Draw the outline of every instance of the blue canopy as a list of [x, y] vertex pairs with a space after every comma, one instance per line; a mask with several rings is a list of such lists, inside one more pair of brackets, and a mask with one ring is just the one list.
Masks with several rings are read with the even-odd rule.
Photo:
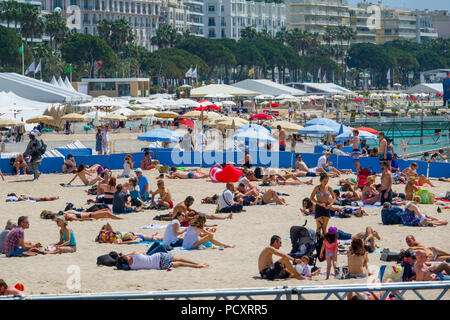
[[269, 130], [264, 127], [260, 125], [254, 124], [249, 124], [241, 126], [235, 131], [235, 134], [237, 134], [244, 131], [251, 130], [253, 131], [260, 132], [263, 134], [268, 134], [270, 133]]
[[162, 128], [158, 129], [153, 129], [142, 135], [138, 136], [138, 140], [144, 141], [148, 141], [155, 142], [153, 141], [171, 142], [175, 142], [173, 143], [179, 142], [182, 138], [181, 136], [170, 130]]
[[[362, 140], [374, 140], [378, 139], [378, 136], [374, 134], [370, 133], [366, 131], [359, 130], [359, 138]], [[344, 141], [349, 140], [349, 135], [352, 133], [350, 132], [345, 132], [341, 134], [337, 136], [336, 136], [335, 140], [337, 140]]]
[[[252, 127], [248, 128], [245, 130], [237, 130], [235, 134], [233, 135], [233, 139], [238, 140], [246, 140], [267, 141], [273, 142], [277, 141], [273, 138], [268, 130], [261, 126], [257, 126], [263, 129], [262, 130], [256, 127]], [[251, 125], [254, 126], [256, 125]]]
[[304, 128], [305, 127], [316, 125], [320, 125], [328, 127], [336, 130], [336, 134], [338, 129], [339, 131], [340, 124], [335, 121], [331, 119], [325, 118], [316, 118], [311, 120], [310, 120], [304, 124]]
[[337, 131], [327, 126], [321, 125], [311, 125], [298, 130], [298, 133], [303, 134], [335, 134], [336, 132]]

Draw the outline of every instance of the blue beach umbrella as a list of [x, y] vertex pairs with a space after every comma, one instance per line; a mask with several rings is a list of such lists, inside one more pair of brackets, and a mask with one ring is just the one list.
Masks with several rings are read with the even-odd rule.
[[270, 133], [269, 130], [264, 127], [260, 125], [254, 124], [249, 124], [241, 126], [235, 131], [235, 134], [237, 134], [241, 132], [250, 130], [258, 132], [260, 132], [263, 134], [268, 134]]
[[336, 134], [337, 133], [340, 127], [340, 124], [335, 121], [331, 119], [325, 118], [315, 118], [306, 122], [304, 126], [306, 127], [316, 125], [320, 125], [328, 127], [336, 130]]
[[[359, 133], [359, 138], [362, 140], [377, 140], [378, 138], [378, 136], [374, 134], [364, 131], [360, 130]], [[351, 132], [351, 131], [349, 132], [345, 132], [337, 136], [336, 136], [335, 140], [337, 140], [344, 141], [349, 140], [349, 135]]]
[[311, 125], [298, 130], [298, 133], [303, 134], [333, 134], [337, 132], [337, 130], [335, 130], [327, 126], [321, 125]]
[[274, 142], [276, 141], [270, 134], [268, 130], [264, 129], [265, 131], [258, 130], [254, 129], [248, 129], [246, 130], [238, 131], [233, 135], [233, 139], [236, 140], [246, 140], [270, 142]]
[[171, 142], [175, 143], [180, 141], [182, 138], [181, 136], [170, 130], [162, 128], [158, 129], [153, 129], [142, 135], [138, 136], [138, 140], [145, 141], [155, 142], [156, 141], [167, 142]]

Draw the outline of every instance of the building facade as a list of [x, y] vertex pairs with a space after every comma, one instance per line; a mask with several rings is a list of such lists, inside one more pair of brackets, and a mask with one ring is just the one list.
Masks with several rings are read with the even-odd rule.
[[350, 16], [348, 2], [341, 0], [287, 0], [287, 28], [292, 29], [297, 28], [322, 35], [324, 34], [327, 27], [350, 26]]
[[184, 0], [184, 5], [187, 11], [187, 28], [192, 35], [199, 36], [204, 36], [204, 0]]
[[188, 11], [185, 7], [182, 0], [162, 0], [161, 7], [160, 24], [169, 24], [180, 33], [184, 31], [188, 28]]
[[286, 13], [285, 15], [286, 5], [283, 3], [274, 3], [258, 2], [242, 0], [204, 0], [204, 36], [211, 38], [232, 38], [236, 40], [240, 40], [241, 30], [247, 27], [255, 28], [259, 32], [265, 30], [273, 36], [285, 26], [286, 22]]
[[[68, 26], [77, 31], [75, 32], [97, 35], [97, 26], [98, 22], [104, 19], [114, 20], [123, 19], [129, 22], [135, 34], [135, 43], [150, 49], [151, 47], [150, 38], [154, 36], [160, 22], [159, 21], [161, 14], [161, 6], [162, 2], [159, 0], [135, 0], [131, 1], [109, 0], [42, 0], [42, 10], [51, 11], [60, 9], [64, 16], [68, 18], [72, 16], [74, 17], [70, 22], [68, 19]], [[78, 14], [74, 9], [79, 8]], [[77, 17], [79, 15], [79, 22]]]
[[438, 38], [450, 39], [450, 15], [449, 11], [443, 10], [434, 10], [436, 11], [431, 11], [430, 14], [432, 21], [433, 26], [438, 34]]

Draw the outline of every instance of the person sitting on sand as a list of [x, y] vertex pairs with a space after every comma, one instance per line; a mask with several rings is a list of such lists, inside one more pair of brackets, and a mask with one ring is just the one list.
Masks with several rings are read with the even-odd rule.
[[24, 195], [17, 196], [15, 193], [11, 193], [7, 195], [6, 202], [28, 201], [51, 201], [58, 200], [59, 198], [59, 196], [53, 197], [36, 197]]
[[143, 206], [141, 207], [146, 208], [150, 207], [150, 205], [145, 203], [140, 197], [140, 193], [138, 183], [138, 179], [136, 178], [130, 178], [129, 181], [123, 184], [123, 189], [126, 194], [130, 196], [131, 200], [131, 205], [137, 207]]
[[238, 213], [243, 211], [243, 199], [239, 198], [239, 197], [235, 200], [234, 194], [235, 192], [234, 184], [232, 183], [227, 183], [226, 185], [226, 189], [221, 193], [218, 199], [219, 214], [220, 213]]
[[361, 239], [363, 242], [364, 249], [370, 253], [371, 253], [375, 252], [376, 248], [376, 246], [375, 239], [380, 240], [381, 240], [381, 238], [378, 233], [378, 232], [368, 226], [365, 231], [366, 232], [362, 232], [355, 234], [354, 233], [351, 237], [352, 241], [354, 239]]
[[443, 220], [440, 220], [436, 218], [429, 216], [426, 215], [422, 213], [421, 212], [418, 206], [419, 203], [420, 205], [421, 199], [419, 196], [414, 196], [412, 200], [412, 202], [408, 202], [405, 206], [404, 211], [406, 215], [414, 215], [414, 220], [411, 225], [414, 226], [444, 226], [448, 224], [448, 222]]
[[150, 196], [150, 188], [148, 178], [144, 175], [142, 169], [138, 167], [135, 171], [137, 180], [138, 181], [137, 183], [139, 187], [140, 195], [140, 199], [144, 201], [148, 200]]
[[9, 287], [3, 279], [0, 279], [0, 296], [17, 295], [22, 295], [22, 292], [13, 287]]
[[72, 230], [68, 228], [68, 221], [62, 216], [58, 216], [55, 220], [57, 225], [60, 229], [60, 238], [59, 242], [53, 245], [56, 248], [52, 250], [46, 250], [45, 253], [50, 254], [73, 253], [76, 252], [76, 241], [75, 236]]
[[63, 216], [68, 221], [91, 221], [99, 219], [109, 218], [119, 220], [123, 220], [121, 218], [111, 212], [110, 209], [100, 209], [90, 212], [85, 210], [80, 212], [73, 210], [69, 210], [65, 212], [61, 211], [57, 211], [43, 210], [40, 215], [40, 219], [54, 219], [59, 216]]
[[368, 262], [369, 260], [367, 256], [366, 249], [365, 251], [363, 240], [357, 238], [353, 238], [351, 243], [351, 247], [347, 253], [348, 258], [348, 262], [349, 274], [351, 278], [366, 278], [368, 275]]
[[427, 255], [428, 258], [432, 261], [445, 261], [449, 259], [450, 259], [450, 253], [445, 251], [442, 249], [438, 247], [433, 246], [431, 247], [426, 246], [423, 244], [417, 241], [413, 235], [408, 235], [405, 240], [409, 248], [416, 252], [419, 250], [424, 250]]
[[426, 184], [430, 185], [431, 187], [435, 187], [434, 186], [430, 180], [423, 175], [418, 175], [417, 171], [416, 171], [418, 167], [417, 163], [413, 162], [414, 163], [411, 163], [410, 167], [406, 168], [402, 171], [401, 175], [407, 179], [411, 177], [413, 177], [418, 178], [416, 182], [415, 181], [416, 186], [423, 186]]
[[245, 168], [250, 169], [252, 165], [252, 159], [250, 155], [248, 150], [244, 150], [244, 157], [243, 159], [238, 161], [240, 163], [242, 163], [241, 167]]
[[333, 173], [338, 177], [340, 176], [341, 172], [337, 169], [331, 166], [334, 163], [328, 160], [331, 155], [331, 152], [328, 151], [318, 159], [317, 166], [318, 167], [323, 169], [327, 172], [329, 172]]
[[168, 253], [162, 252], [157, 252], [151, 255], [148, 255], [135, 251], [131, 253], [126, 255], [119, 253], [118, 264], [124, 265], [128, 265], [131, 270], [168, 270], [171, 268], [183, 267], [200, 268], [206, 268], [210, 266], [205, 263], [199, 263], [188, 260], [175, 257]]
[[100, 183], [100, 188], [102, 189], [103, 193], [102, 195], [97, 197], [97, 203], [102, 203], [110, 205], [114, 204], [113, 203], [113, 201], [116, 190], [116, 178], [114, 177], [110, 177], [108, 183], [106, 184]]
[[166, 177], [170, 179], [202, 179], [207, 178], [210, 176], [208, 174], [198, 171], [195, 169], [187, 171], [178, 171], [178, 169], [174, 166], [172, 166], [170, 172]]
[[308, 256], [305, 255], [300, 258], [302, 262], [301, 261], [302, 270], [299, 274], [307, 279], [311, 280], [313, 276], [321, 275], [320, 274], [321, 268], [317, 268], [316, 270], [312, 272], [309, 263], [310, 260]]
[[364, 205], [372, 205], [380, 201], [381, 197], [381, 195], [378, 191], [374, 185], [375, 181], [375, 176], [370, 176], [368, 177], [367, 178], [367, 182], [365, 186], [363, 187], [362, 192], [362, 198], [361, 198]]
[[175, 247], [181, 247], [183, 242], [183, 234], [188, 230], [185, 228], [181, 229], [181, 222], [185, 222], [185, 214], [179, 211], [173, 218], [171, 223], [167, 226], [164, 234], [163, 243], [164, 247], [168, 250], [170, 250]]
[[71, 185], [71, 184], [78, 176], [80, 179], [86, 186], [94, 184], [102, 179], [100, 176], [90, 179], [87, 178], [86, 175], [91, 176], [91, 172], [90, 174], [86, 169], [86, 165], [82, 164], [80, 164], [73, 178], [67, 185]]
[[201, 213], [196, 211], [191, 208], [195, 200], [192, 196], [188, 196], [185, 200], [181, 202], [174, 206], [171, 220], [180, 212], [185, 215], [185, 221], [181, 222], [181, 226], [186, 227], [189, 225], [189, 221], [193, 219], [198, 216], [203, 216], [207, 218], [207, 219], [218, 220], [232, 219], [233, 215], [232, 213], [226, 216], [222, 215], [218, 215]]
[[136, 206], [132, 206], [130, 202], [131, 198], [126, 194], [122, 191], [123, 187], [120, 183], [119, 185], [116, 186], [116, 191], [114, 194], [113, 202], [113, 206], [112, 209], [114, 213], [130, 213], [137, 210]]
[[123, 167], [123, 171], [119, 176], [118, 174], [117, 178], [124, 178], [122, 177], [129, 178], [131, 175], [131, 170], [133, 169], [134, 163], [133, 161], [132, 163], [132, 156], [131, 154], [127, 154], [124, 159]]
[[444, 262], [437, 264], [433, 264], [429, 263], [426, 252], [422, 250], [418, 250], [416, 253], [416, 262], [414, 266], [414, 270], [416, 274], [416, 281], [440, 281], [444, 280], [445, 281], [450, 280], [450, 266], [448, 263]]
[[358, 187], [354, 187], [352, 184], [346, 184], [348, 189], [348, 192], [345, 193], [341, 196], [344, 198], [348, 199], [352, 201], [357, 201], [362, 200], [362, 191]]
[[[294, 267], [291, 262], [296, 263], [300, 263], [303, 261], [300, 259], [295, 259], [279, 250], [282, 245], [282, 241], [280, 237], [275, 235], [270, 238], [270, 245], [264, 248], [260, 254], [258, 260], [258, 269], [262, 279], [272, 280], [279, 279], [296, 278], [294, 279], [303, 280], [307, 277], [302, 276], [298, 273]], [[273, 254], [282, 257], [277, 262], [273, 263]]]
[[29, 228], [30, 224], [27, 216], [20, 216], [18, 219], [17, 226], [10, 231], [7, 235], [4, 241], [2, 253], [4, 253], [7, 257], [28, 256], [32, 256], [37, 255], [38, 249], [41, 245], [41, 243], [32, 244], [24, 241], [24, 230]]
[[150, 151], [146, 151], [144, 155], [144, 157], [141, 162], [141, 169], [144, 170], [150, 170], [155, 168], [156, 166], [155, 164], [154, 166], [152, 159], [150, 155]]
[[415, 176], [409, 176], [407, 182], [405, 186], [405, 190], [406, 200], [411, 201], [413, 198], [415, 192], [420, 190], [420, 188], [416, 185], [417, 183], [418, 178]]
[[16, 170], [17, 176], [21, 175], [20, 174], [20, 169], [22, 169], [24, 175], [31, 172], [29, 171], [31, 171], [28, 165], [24, 159], [23, 154], [19, 154], [16, 158], [13, 164], [13, 166]]
[[108, 185], [109, 183], [110, 178], [112, 177], [112, 173], [110, 170], [106, 169], [100, 173], [101, 180], [99, 182], [98, 180], [96, 191], [97, 197], [98, 197], [104, 194], [104, 191], [102, 187], [104, 185]]
[[252, 189], [248, 191], [244, 183], [239, 183], [234, 194], [235, 197], [243, 199], [242, 200], [242, 205], [245, 206], [255, 205], [258, 203], [259, 199], [261, 196], [259, 191], [255, 189]]
[[204, 216], [198, 216], [189, 222], [189, 227], [188, 227], [183, 240], [182, 247], [185, 249], [196, 249], [203, 245], [209, 241], [214, 245], [225, 248], [234, 248], [236, 245], [233, 244], [229, 245], [218, 241], [214, 239], [214, 232], [210, 232], [204, 229], [206, 220]]
[[77, 170], [77, 166], [74, 158], [72, 154], [68, 154], [67, 157], [64, 162], [62, 168], [63, 173], [72, 173], [76, 171]]
[[[156, 206], [157, 208], [168, 209], [172, 209], [173, 207], [173, 200], [170, 192], [168, 188], [164, 186], [164, 181], [162, 180], [158, 180], [157, 183], [157, 188], [153, 193], [152, 191], [152, 196], [151, 200], [152, 204]], [[154, 200], [156, 195], [160, 194], [160, 199], [156, 204]]]

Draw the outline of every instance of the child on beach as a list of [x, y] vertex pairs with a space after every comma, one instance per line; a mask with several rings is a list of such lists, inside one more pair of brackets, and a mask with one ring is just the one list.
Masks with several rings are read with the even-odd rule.
[[330, 273], [332, 263], [333, 264], [334, 272], [336, 277], [337, 272], [336, 268], [338, 248], [337, 232], [337, 228], [332, 226], [333, 227], [329, 227], [324, 239], [320, 254], [320, 258], [322, 259], [325, 250], [327, 266], [326, 279], [328, 281]]
[[133, 155], [129, 154], [125, 156], [125, 157], [123, 165], [123, 171], [119, 176], [118, 174], [117, 178], [123, 178], [121, 177], [129, 178], [131, 175], [131, 169], [133, 169], [134, 163], [133, 161], [132, 163], [132, 156]]

